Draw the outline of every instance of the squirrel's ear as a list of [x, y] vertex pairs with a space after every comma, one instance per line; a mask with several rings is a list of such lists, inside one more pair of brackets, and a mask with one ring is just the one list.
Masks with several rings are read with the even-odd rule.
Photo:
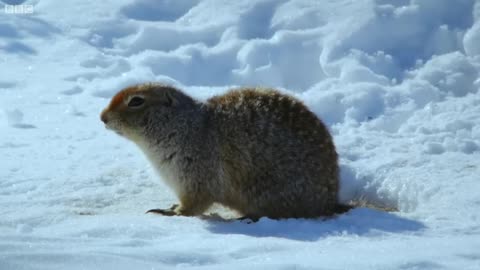
[[178, 105], [178, 100], [175, 96], [175, 93], [171, 92], [173, 91], [164, 91], [165, 93], [165, 105], [169, 107], [175, 106]]

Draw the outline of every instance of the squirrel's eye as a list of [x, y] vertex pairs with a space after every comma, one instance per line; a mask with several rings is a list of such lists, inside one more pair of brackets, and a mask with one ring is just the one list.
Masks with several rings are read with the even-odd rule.
[[128, 103], [128, 107], [138, 107], [144, 104], [145, 101], [144, 98], [138, 96], [134, 96], [136, 97], [131, 98], [129, 102]]

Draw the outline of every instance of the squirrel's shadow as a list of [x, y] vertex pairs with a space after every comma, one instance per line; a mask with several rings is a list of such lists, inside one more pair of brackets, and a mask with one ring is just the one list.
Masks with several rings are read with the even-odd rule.
[[255, 223], [248, 224], [241, 221], [207, 219], [208, 223], [208, 230], [213, 233], [222, 234], [240, 234], [258, 237], [276, 237], [304, 241], [315, 241], [323, 237], [339, 235], [374, 235], [383, 232], [398, 233], [420, 231], [426, 227], [420, 222], [407, 219], [394, 214], [366, 208], [358, 208], [333, 218], [317, 219], [297, 219], [275, 220], [264, 218]]

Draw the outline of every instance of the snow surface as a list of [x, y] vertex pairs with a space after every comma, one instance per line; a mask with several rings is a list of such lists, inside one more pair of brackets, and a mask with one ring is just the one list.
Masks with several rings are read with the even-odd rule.
[[[480, 2], [469, 0], [235, 0], [107, 0], [101, 1], [3, 0], [4, 3], [34, 5], [34, 14], [6, 14], [0, 7], [0, 269], [168, 269], [173, 267], [199, 269], [387, 269], [480, 269]], [[264, 218], [255, 224], [142, 214], [148, 209], [168, 206], [176, 201], [136, 147], [105, 128], [99, 120], [99, 113], [114, 93], [126, 85], [146, 81], [171, 82], [201, 100], [240, 84], [277, 87], [301, 99], [328, 124], [340, 153], [342, 174], [341, 200], [363, 199], [400, 209], [392, 214], [361, 207], [332, 219], [275, 221]]]

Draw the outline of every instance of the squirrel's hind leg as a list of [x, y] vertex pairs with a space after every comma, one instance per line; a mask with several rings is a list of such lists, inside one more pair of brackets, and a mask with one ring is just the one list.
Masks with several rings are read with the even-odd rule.
[[241, 221], [243, 222], [244, 220], [247, 224], [256, 223], [258, 220], [259, 222], [260, 217], [255, 215], [247, 215], [240, 217], [235, 220]]

